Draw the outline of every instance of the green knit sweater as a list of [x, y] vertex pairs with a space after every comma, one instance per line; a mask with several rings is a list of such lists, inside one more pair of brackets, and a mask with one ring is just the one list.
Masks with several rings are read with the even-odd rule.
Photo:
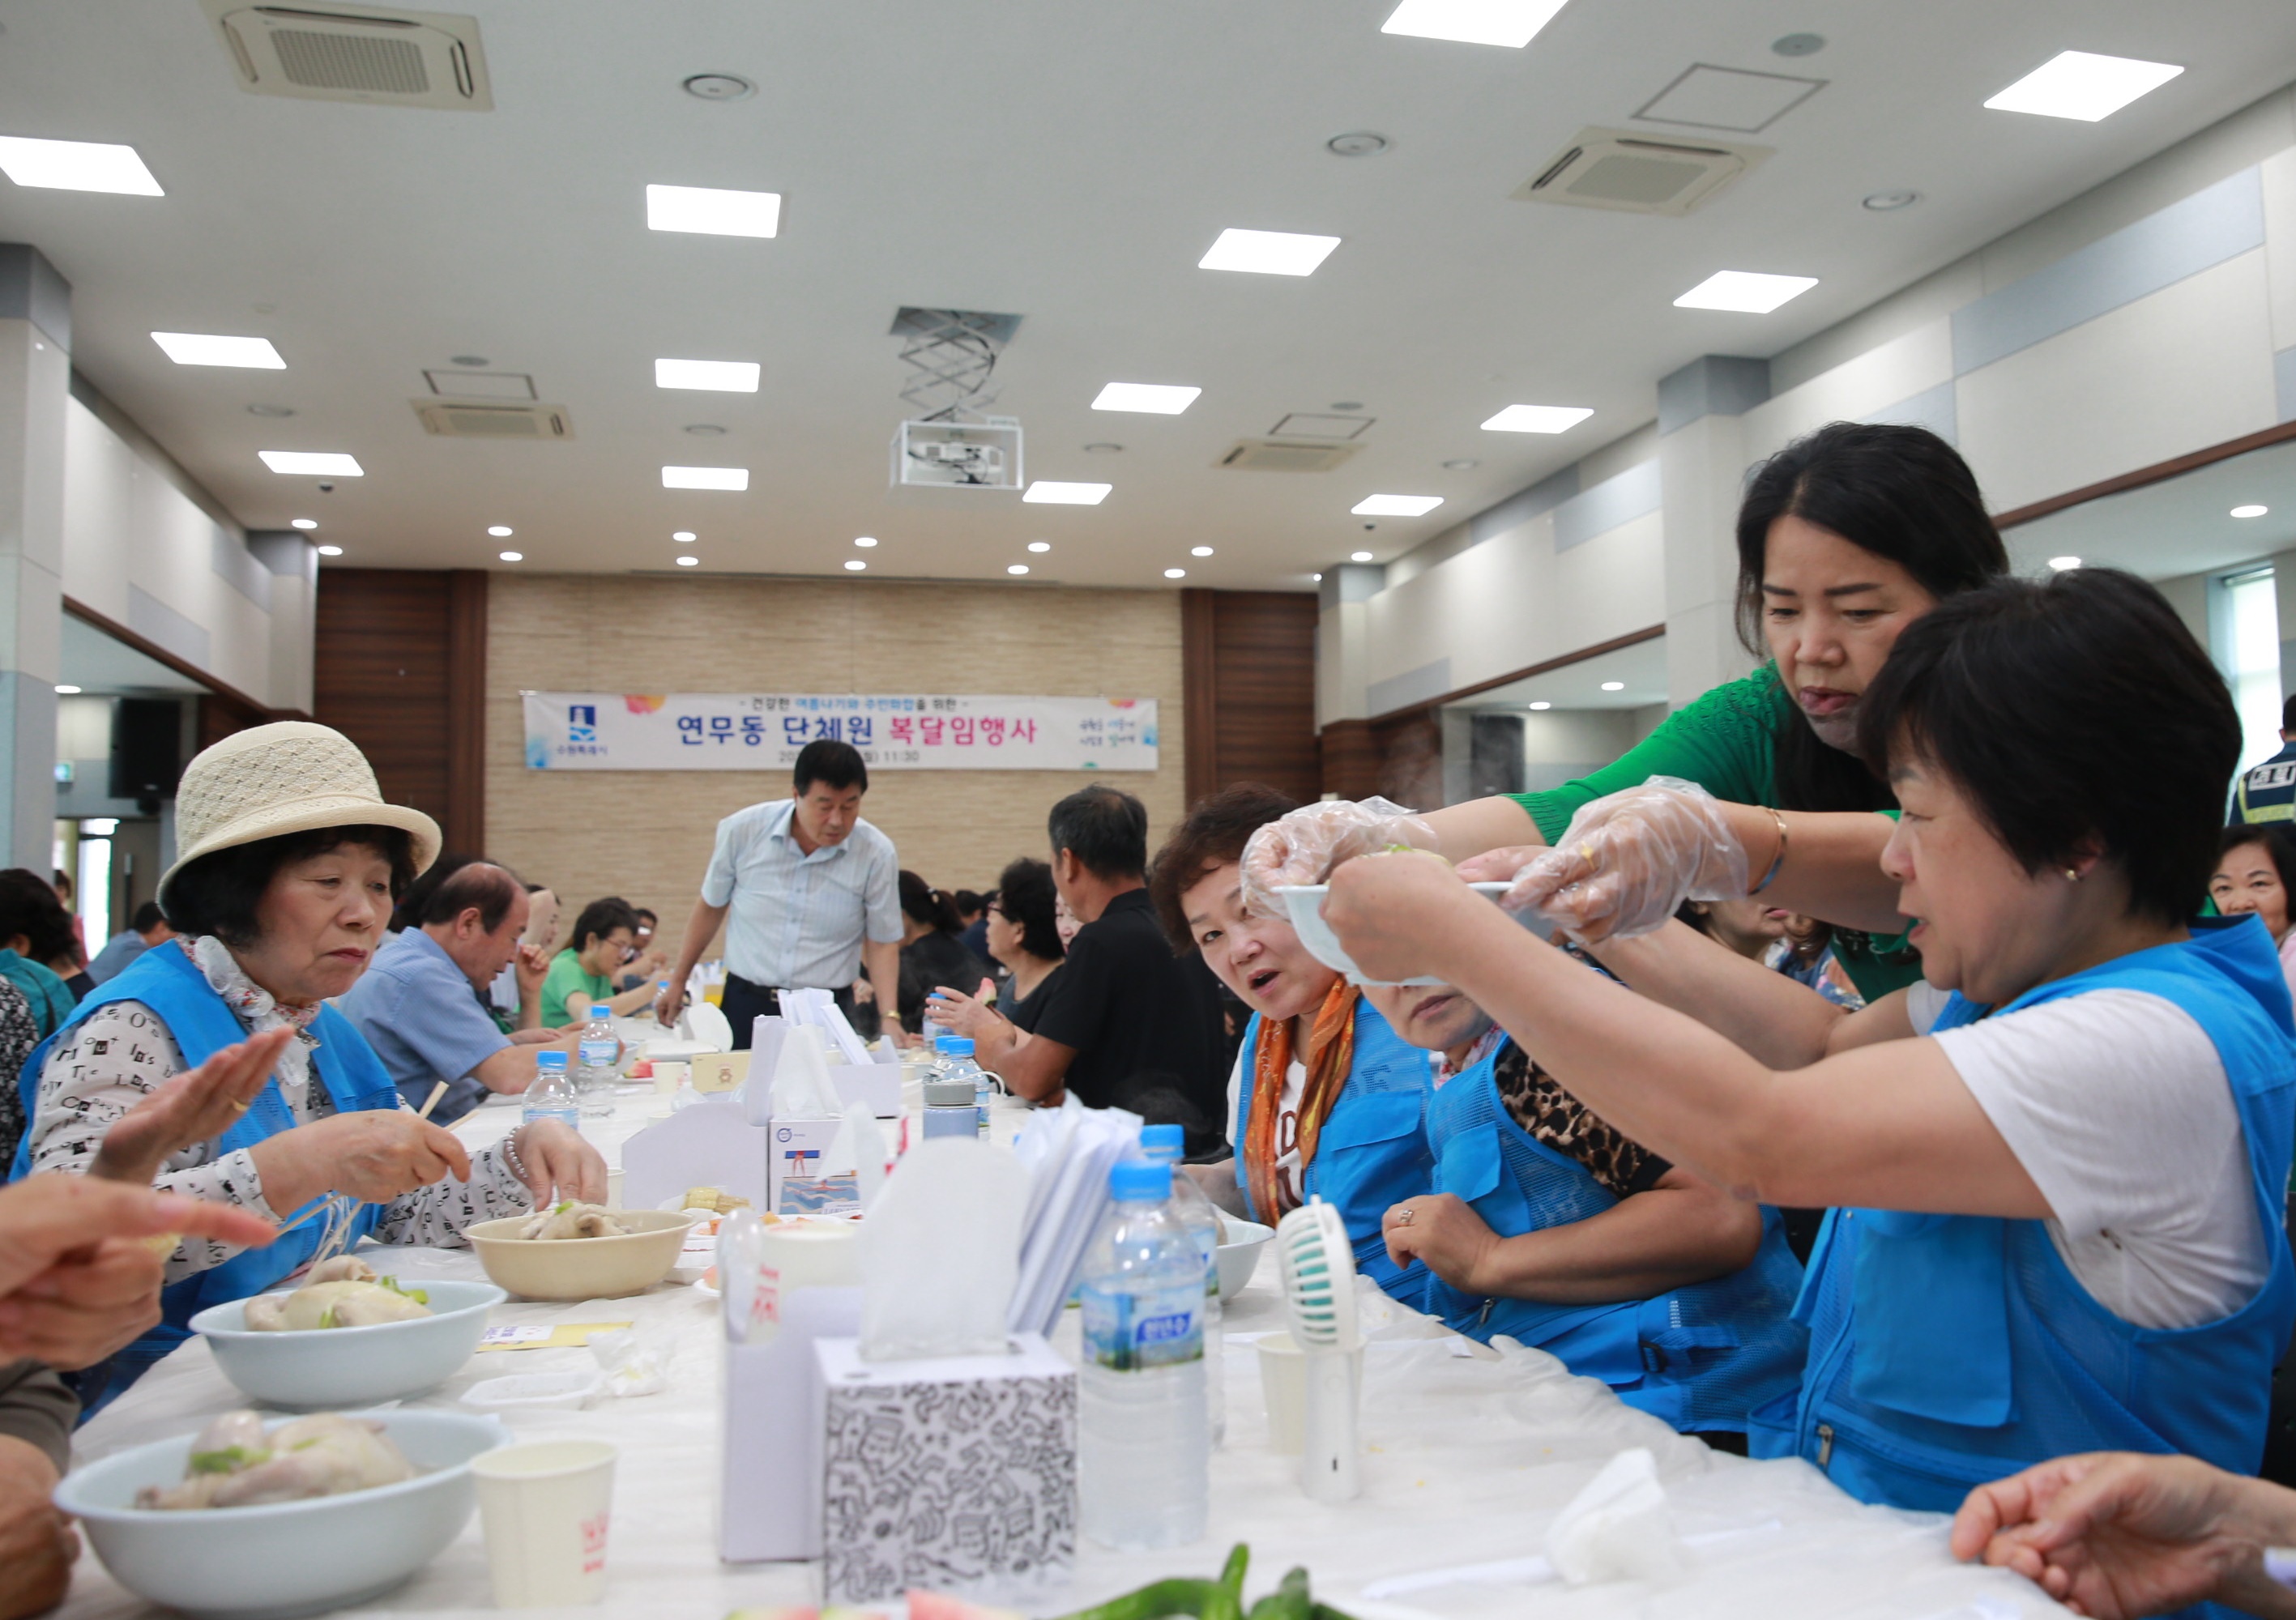
[[[1547, 843], [1559, 841], [1577, 810], [1595, 798], [1639, 785], [1656, 774], [1694, 781], [1723, 801], [1775, 806], [1775, 738], [1782, 724], [1802, 723], [1770, 665], [1741, 680], [1717, 686], [1660, 723], [1649, 736], [1611, 764], [1552, 790], [1511, 796], [1532, 816]], [[1880, 937], [1840, 929], [1834, 932], [1835, 954], [1869, 1002], [1922, 977], [1919, 955], [1900, 936]]]

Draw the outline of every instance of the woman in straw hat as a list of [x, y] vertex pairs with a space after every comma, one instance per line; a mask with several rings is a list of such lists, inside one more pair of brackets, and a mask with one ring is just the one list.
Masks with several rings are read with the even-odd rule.
[[118, 1356], [84, 1398], [91, 1409], [127, 1385], [183, 1338], [196, 1310], [259, 1293], [305, 1265], [324, 1247], [345, 1248], [369, 1234], [386, 1243], [451, 1244], [474, 1222], [524, 1212], [552, 1191], [597, 1201], [606, 1190], [603, 1160], [564, 1124], [538, 1121], [478, 1155], [404, 1107], [387, 1071], [350, 1023], [325, 1003], [357, 981], [381, 943], [397, 896], [438, 855], [439, 832], [428, 815], [383, 802], [367, 760], [346, 737], [318, 724], [282, 722], [236, 733], [201, 753], [186, 769], [176, 798], [181, 855], [160, 879], [159, 898], [178, 936], [104, 985], [25, 1063], [21, 1085], [29, 1127], [12, 1172], [87, 1169], [108, 1126], [172, 1076], [253, 1035], [289, 1029], [270, 1081], [230, 1129], [167, 1159], [155, 1184], [286, 1220], [308, 1208], [324, 1211], [258, 1250], [209, 1240], [186, 1240], [167, 1263], [162, 1323]]

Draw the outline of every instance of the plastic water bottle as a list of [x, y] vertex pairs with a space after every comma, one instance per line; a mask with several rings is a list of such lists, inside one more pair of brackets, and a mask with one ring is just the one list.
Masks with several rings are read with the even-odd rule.
[[578, 1062], [573, 1076], [581, 1113], [584, 1118], [603, 1119], [612, 1117], [615, 1092], [620, 1079], [616, 1068], [620, 1044], [614, 1032], [611, 1010], [603, 1002], [594, 1002], [578, 1043]]
[[1136, 1158], [1115, 1165], [1110, 1179], [1114, 1205], [1086, 1254], [1079, 1275], [1084, 1354], [1079, 1378], [1079, 1477], [1081, 1528], [1096, 1542], [1120, 1550], [1149, 1550], [1185, 1545], [1202, 1538], [1207, 1525], [1210, 1452], [1201, 1323], [1204, 1288], [1197, 1245], [1171, 1202], [1172, 1169], [1165, 1163]]
[[977, 1112], [977, 1134], [985, 1139], [988, 1133], [988, 1115], [994, 1084], [974, 1060], [975, 1043], [968, 1037], [943, 1036], [940, 1041], [945, 1049], [943, 1066], [935, 1078], [951, 1083], [963, 1082], [972, 1086]]
[[578, 1097], [568, 1074], [568, 1054], [561, 1050], [537, 1053], [536, 1076], [523, 1094], [522, 1122], [529, 1125], [543, 1119], [555, 1119], [578, 1132], [581, 1116]]
[[1225, 1428], [1223, 1305], [1218, 1286], [1217, 1251], [1225, 1232], [1218, 1207], [1180, 1165], [1185, 1150], [1185, 1129], [1178, 1123], [1144, 1125], [1139, 1141], [1143, 1158], [1171, 1166], [1171, 1205], [1188, 1229], [1202, 1257], [1204, 1268], [1203, 1335], [1209, 1434], [1214, 1447], [1223, 1443]]

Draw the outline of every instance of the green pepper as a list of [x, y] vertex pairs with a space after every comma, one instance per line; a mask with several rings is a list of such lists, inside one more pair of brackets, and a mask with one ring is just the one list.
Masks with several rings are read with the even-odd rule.
[[1244, 1620], [1242, 1591], [1250, 1559], [1249, 1544], [1239, 1542], [1231, 1550], [1213, 1594], [1202, 1612], [1202, 1620]]
[[1170, 1616], [1201, 1617], [1218, 1590], [1218, 1583], [1209, 1580], [1176, 1578], [1159, 1581], [1093, 1608], [1075, 1612], [1061, 1620], [1167, 1620]]
[[234, 1444], [215, 1451], [193, 1452], [189, 1459], [190, 1471], [195, 1474], [226, 1474], [268, 1460], [272, 1452], [265, 1449], [251, 1452], [243, 1447]]
[[1314, 1602], [1310, 1608], [1310, 1620], [1353, 1620], [1352, 1616], [1321, 1602]]

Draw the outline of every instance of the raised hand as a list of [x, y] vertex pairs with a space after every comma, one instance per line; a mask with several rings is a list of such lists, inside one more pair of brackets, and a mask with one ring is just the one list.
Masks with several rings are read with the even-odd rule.
[[192, 1145], [215, 1139], [237, 1122], [266, 1084], [280, 1051], [293, 1036], [293, 1031], [279, 1028], [223, 1049], [196, 1068], [177, 1074], [119, 1117], [107, 1132], [87, 1173], [104, 1179], [148, 1186], [168, 1157]]

